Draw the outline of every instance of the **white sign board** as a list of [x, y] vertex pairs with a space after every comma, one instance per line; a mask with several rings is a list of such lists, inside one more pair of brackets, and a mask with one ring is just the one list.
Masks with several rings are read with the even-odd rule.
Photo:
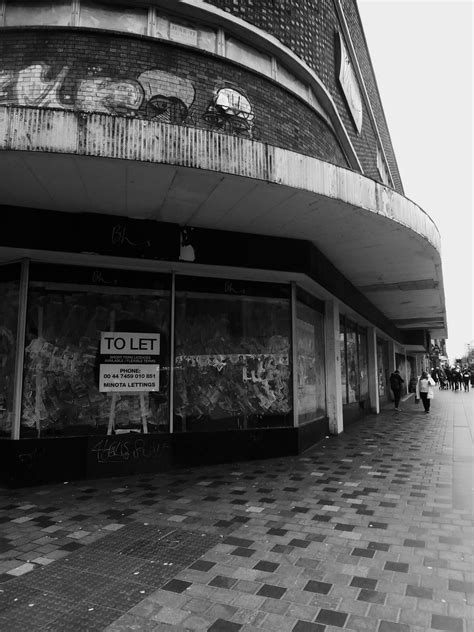
[[170, 39], [188, 45], [197, 46], [197, 30], [190, 28], [174, 23], [170, 22]]
[[160, 334], [150, 333], [115, 332], [101, 332], [100, 352], [99, 387], [100, 392], [127, 392], [132, 393], [154, 391], [159, 391], [159, 376]]

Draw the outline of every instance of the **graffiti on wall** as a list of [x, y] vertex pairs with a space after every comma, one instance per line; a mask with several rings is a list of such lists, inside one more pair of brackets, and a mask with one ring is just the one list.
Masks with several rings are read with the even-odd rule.
[[49, 66], [42, 64], [34, 64], [16, 72], [0, 72], [0, 104], [5, 105], [19, 105], [56, 108], [54, 107], [64, 107], [60, 100], [58, 93], [63, 81], [69, 70], [68, 66], [64, 66], [55, 78], [48, 79]]
[[240, 134], [246, 131], [251, 138], [254, 122], [254, 114], [250, 102], [244, 93], [240, 90], [228, 87], [215, 90], [213, 98], [202, 118], [214, 129], [225, 131], [231, 133]]
[[46, 62], [30, 65], [18, 71], [0, 71], [0, 105], [11, 105], [54, 108], [130, 116], [135, 116], [172, 124], [194, 124], [200, 119], [211, 129], [228, 133], [252, 137], [255, 118], [251, 102], [239, 87], [222, 87], [216, 89], [206, 110], [201, 113], [191, 112], [195, 101], [195, 87], [189, 79], [158, 69], [151, 69], [141, 73], [135, 78], [124, 77], [96, 76], [103, 71], [98, 67], [89, 67], [87, 71], [91, 76], [77, 77], [77, 73], [70, 73], [70, 66], [64, 65], [56, 74]]

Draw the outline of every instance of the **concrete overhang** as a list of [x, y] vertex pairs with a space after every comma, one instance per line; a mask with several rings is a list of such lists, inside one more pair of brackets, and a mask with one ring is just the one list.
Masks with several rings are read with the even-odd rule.
[[176, 223], [181, 225], [310, 240], [361, 293], [400, 329], [428, 329], [433, 338], [445, 338], [447, 334], [439, 232], [430, 217], [414, 203], [391, 189], [352, 171], [306, 156], [255, 141], [189, 127], [169, 125], [146, 120], [48, 109], [0, 107], [0, 202], [5, 205], [62, 211], [99, 213]]

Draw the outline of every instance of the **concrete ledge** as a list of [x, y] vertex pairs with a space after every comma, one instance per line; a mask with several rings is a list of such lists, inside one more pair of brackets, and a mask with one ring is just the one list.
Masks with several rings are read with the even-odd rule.
[[172, 165], [244, 177], [305, 191], [393, 221], [413, 231], [424, 238], [439, 252], [440, 248], [440, 235], [434, 222], [419, 206], [393, 190], [359, 174], [311, 157], [252, 140], [205, 130], [138, 119], [101, 114], [88, 114], [72, 111], [4, 106], [0, 108], [0, 151], [38, 152], [107, 158]]

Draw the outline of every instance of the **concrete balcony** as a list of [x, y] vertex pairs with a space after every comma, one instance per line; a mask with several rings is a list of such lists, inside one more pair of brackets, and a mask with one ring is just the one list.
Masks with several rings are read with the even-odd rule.
[[255, 141], [196, 128], [170, 125], [147, 120], [59, 110], [11, 107], [0, 107], [0, 197], [2, 204], [68, 212], [106, 213], [200, 227], [302, 239], [313, 242], [358, 289], [400, 329], [430, 329], [432, 337], [446, 337], [446, 324], [439, 233], [432, 219], [416, 204], [390, 189], [359, 174], [316, 159]]

